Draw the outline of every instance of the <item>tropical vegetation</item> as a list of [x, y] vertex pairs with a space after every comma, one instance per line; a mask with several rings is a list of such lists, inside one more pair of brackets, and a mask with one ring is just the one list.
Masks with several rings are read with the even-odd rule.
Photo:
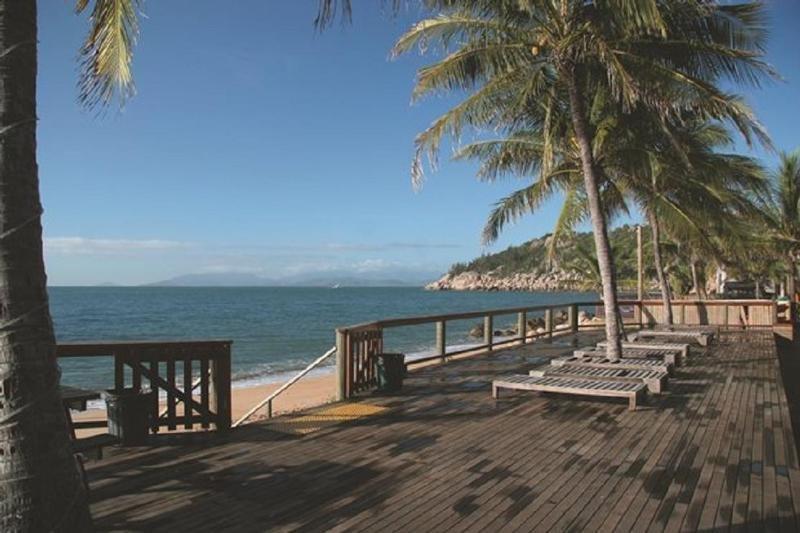
[[[419, 72], [415, 97], [442, 92], [465, 94], [465, 99], [418, 136], [412, 177], [420, 185], [425, 154], [434, 165], [445, 136], [457, 141], [467, 129], [496, 132], [509, 139], [521, 134], [538, 138], [538, 155], [526, 163], [538, 180], [554, 180], [563, 164], [574, 166], [564, 190], [573, 194], [571, 218], [588, 213], [606, 310], [606, 334], [611, 358], [620, 355], [620, 326], [616, 301], [617, 279], [608, 228], [609, 220], [639, 191], [625, 180], [636, 178], [652, 186], [637, 204], [663, 216], [665, 232], [673, 231], [662, 211], [666, 198], [683, 209], [692, 200], [683, 194], [682, 172], [663, 174], [660, 166], [650, 173], [615, 173], [603, 148], [605, 120], [620, 125], [636, 113], [646, 117], [649, 124], [662, 124], [665, 133], [688, 124], [720, 123], [739, 131], [748, 142], [769, 143], [765, 133], [741, 98], [719, 88], [722, 82], [757, 84], [775, 74], [762, 60], [767, 35], [761, 3], [724, 4], [707, 0], [418, 0], [431, 15], [417, 24], [397, 42], [396, 55], [418, 47], [443, 56]], [[46, 288], [36, 150], [37, 0], [0, 0], [0, 270], [0, 367], [2, 374], [2, 400], [0, 407], [0, 441], [3, 531], [92, 530], [87, 494], [72, 452], [58, 386], [59, 376]], [[76, 0], [76, 12], [89, 13], [90, 29], [81, 53], [80, 101], [90, 108], [133, 96], [132, 50], [136, 41], [138, 0]], [[797, 257], [796, 173], [789, 164], [778, 173], [791, 177], [770, 193], [750, 192], [749, 201], [775, 208], [761, 222], [771, 230], [756, 240], [794, 262]], [[766, 269], [756, 247], [738, 253], [728, 230], [721, 236], [695, 234], [695, 240], [729, 258], [738, 254], [753, 268]], [[335, 13], [350, 14], [349, 0], [321, 0], [318, 25], [330, 23]], [[674, 152], [691, 163], [690, 151], [675, 141]], [[634, 130], [624, 130], [621, 139], [634, 140]], [[732, 210], [744, 213], [749, 207], [743, 202]], [[603, 113], [596, 114], [598, 96]]]

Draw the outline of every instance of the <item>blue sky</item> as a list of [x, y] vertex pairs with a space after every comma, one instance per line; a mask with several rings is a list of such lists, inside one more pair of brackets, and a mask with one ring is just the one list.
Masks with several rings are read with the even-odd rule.
[[[282, 1], [242, 0], [224, 3], [195, 0], [151, 0], [143, 5], [142, 31], [134, 65], [138, 94], [120, 113], [113, 109], [100, 117], [76, 104], [77, 52], [87, 27], [86, 17], [73, 15], [70, 2], [40, 2], [39, 161], [45, 220], [46, 259], [50, 284], [145, 283], [189, 273], [241, 272], [273, 277], [332, 271], [408, 276], [445, 271], [450, 264], [546, 234], [557, 216], [557, 200], [507, 230], [492, 248], [481, 248], [479, 234], [492, 203], [522, 184], [514, 180], [490, 184], [477, 182], [470, 164], [443, 162], [418, 194], [412, 190], [409, 175], [414, 136], [454, 102], [444, 97], [410, 104], [415, 70], [432, 59], [415, 54], [391, 61], [388, 53], [394, 41], [415, 19], [413, 11], [391, 19], [373, 2], [356, 2], [354, 24], [317, 34], [312, 26], [317, 0]], [[773, 20], [769, 59], [786, 80], [762, 90], [744, 90], [780, 149], [799, 147], [800, 84], [800, 1], [774, 0], [768, 4]], [[775, 156], [757, 153], [771, 164]]]

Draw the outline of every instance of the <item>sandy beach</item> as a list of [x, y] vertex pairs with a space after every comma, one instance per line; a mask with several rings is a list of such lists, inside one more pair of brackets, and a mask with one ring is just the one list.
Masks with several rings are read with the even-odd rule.
[[[284, 414], [325, 403], [334, 399], [336, 394], [335, 372], [318, 376], [308, 376], [296, 383], [279, 396], [273, 403], [273, 415]], [[284, 382], [266, 384], [232, 389], [232, 418], [234, 422], [262, 400], [281, 386]], [[82, 412], [72, 412], [74, 421], [105, 420], [106, 414], [105, 409], [89, 409]], [[77, 432], [78, 438], [104, 432], [104, 429], [84, 429]], [[266, 406], [250, 417], [249, 421], [266, 418]]]

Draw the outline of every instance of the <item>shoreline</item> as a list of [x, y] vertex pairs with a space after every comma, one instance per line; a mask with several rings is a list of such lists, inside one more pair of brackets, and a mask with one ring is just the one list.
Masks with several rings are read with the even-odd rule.
[[[273, 417], [283, 415], [332, 402], [336, 399], [337, 385], [335, 367], [328, 366], [316, 369], [288, 389], [273, 401]], [[232, 424], [253, 407], [280, 387], [297, 372], [288, 372], [273, 375], [275, 379], [265, 382], [248, 384], [246, 379], [232, 384], [231, 397]], [[86, 411], [72, 411], [73, 421], [106, 421], [106, 408], [90, 406]], [[480, 343], [475, 342], [462, 345], [450, 346], [451, 350], [475, 347], [475, 350], [469, 350], [446, 358], [449, 360], [457, 360], [470, 357], [484, 353]], [[82, 438], [106, 432], [106, 428], [76, 429], [77, 438]], [[267, 419], [266, 405], [248, 420], [247, 423]], [[434, 353], [426, 351], [408, 354], [407, 362], [427, 357]], [[419, 363], [410, 371], [440, 364], [436, 359]], [[554, 338], [571, 333], [564, 326], [557, 327], [553, 334]], [[529, 343], [540, 341], [532, 331], [529, 335]], [[506, 336], [494, 336], [497, 341], [508, 340]], [[159, 403], [164, 408], [166, 404], [163, 398]]]
[[[273, 416], [285, 414], [330, 402], [336, 398], [336, 376], [334, 372], [318, 376], [308, 376], [296, 383], [273, 401]], [[231, 401], [232, 423], [237, 420], [258, 403], [280, 387], [285, 382], [282, 381], [258, 385], [232, 388]], [[72, 411], [72, 417], [74, 421], [101, 421], [106, 420], [106, 410], [102, 408], [90, 408], [85, 411]], [[106, 428], [76, 429], [78, 438], [85, 437], [106, 432]], [[249, 422], [265, 419], [266, 415], [266, 406], [250, 418]], [[165, 402], [160, 402], [163, 408]]]

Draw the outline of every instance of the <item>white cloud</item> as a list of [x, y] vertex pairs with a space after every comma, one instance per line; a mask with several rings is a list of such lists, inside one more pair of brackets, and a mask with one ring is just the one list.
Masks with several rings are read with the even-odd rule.
[[399, 263], [382, 259], [367, 259], [351, 265], [354, 271], [359, 273], [384, 271], [388, 269], [400, 266]]
[[202, 267], [198, 269], [198, 273], [207, 274], [226, 273], [249, 274], [265, 274], [265, 268], [260, 266], [252, 266], [232, 264], [210, 264]]
[[185, 249], [191, 246], [190, 243], [175, 241], [155, 239], [138, 240], [128, 239], [98, 239], [79, 237], [52, 237], [43, 239], [46, 253], [69, 255], [125, 255], [138, 252], [157, 251], [163, 251], [177, 249]]

